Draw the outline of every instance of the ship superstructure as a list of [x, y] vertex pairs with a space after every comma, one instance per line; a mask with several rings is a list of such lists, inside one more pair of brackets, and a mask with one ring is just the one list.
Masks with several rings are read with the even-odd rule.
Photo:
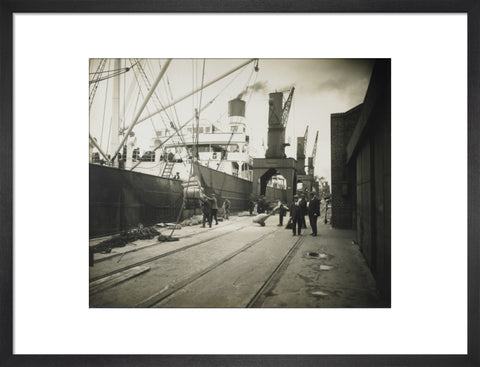
[[[176, 141], [170, 141], [162, 145], [162, 150], [153, 157], [151, 162], [144, 163], [135, 170], [140, 172], [158, 174], [163, 177], [168, 178], [172, 177], [187, 180], [190, 174], [190, 165], [193, 157], [197, 158], [198, 163], [206, 167], [240, 178], [252, 181], [252, 158], [250, 154], [248, 129], [245, 117], [245, 103], [242, 99], [236, 98], [228, 102], [228, 122], [199, 120], [198, 125], [185, 127], [177, 132], [183, 138]], [[176, 131], [171, 127], [158, 130], [152, 140], [151, 149], [159, 145], [161, 141]], [[159, 167], [156, 171], [152, 172], [152, 167]]]

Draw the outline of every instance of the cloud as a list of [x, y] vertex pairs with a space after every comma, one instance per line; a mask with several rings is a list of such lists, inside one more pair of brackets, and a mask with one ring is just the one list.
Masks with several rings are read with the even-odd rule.
[[267, 91], [267, 84], [269, 84], [265, 81], [259, 81], [245, 88], [245, 89], [238, 94], [236, 98], [239, 99], [240, 99], [248, 92], [254, 93], [265, 92]]
[[373, 60], [341, 60], [331, 67], [329, 71], [324, 77], [312, 83], [311, 87], [314, 92], [321, 93], [333, 93], [345, 96], [348, 100], [363, 100], [369, 81], [373, 64]]

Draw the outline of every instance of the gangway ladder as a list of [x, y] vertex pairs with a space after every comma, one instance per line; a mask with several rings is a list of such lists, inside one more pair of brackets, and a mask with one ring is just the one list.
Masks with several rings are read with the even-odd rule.
[[164, 166], [163, 169], [161, 176], [161, 177], [166, 178], [170, 178], [173, 168], [175, 163], [174, 162], [170, 162], [166, 161]]

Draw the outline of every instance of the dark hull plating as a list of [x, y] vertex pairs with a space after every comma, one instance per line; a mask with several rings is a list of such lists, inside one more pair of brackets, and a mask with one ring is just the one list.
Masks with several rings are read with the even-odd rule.
[[97, 236], [115, 233], [135, 227], [141, 224], [149, 226], [159, 222], [168, 222], [175, 221], [181, 208], [183, 196], [181, 181], [162, 178], [156, 176], [108, 167], [90, 164], [89, 173], [89, 210], [90, 214], [89, 223], [90, 236]]
[[[140, 224], [148, 226], [161, 222], [176, 222], [182, 208], [183, 194], [183, 188], [180, 181], [151, 175], [108, 167], [90, 164], [89, 171], [89, 233], [91, 237], [99, 236], [116, 233], [136, 227]], [[202, 166], [194, 166], [195, 171], [208, 195], [215, 193], [219, 208], [227, 197], [231, 202], [231, 212], [248, 211], [252, 187], [252, 182]], [[286, 190], [267, 187], [266, 196], [267, 200], [286, 200]]]
[[[253, 182], [243, 179], [200, 165], [195, 165], [194, 168], [195, 173], [200, 179], [202, 185], [206, 190], [206, 194], [210, 196], [211, 192], [216, 194], [220, 206], [224, 199], [228, 198], [231, 202], [232, 206], [232, 211], [241, 211], [248, 210], [250, 198], [253, 188]], [[270, 201], [277, 200], [286, 201], [286, 190], [270, 187], [266, 187], [266, 199]]]

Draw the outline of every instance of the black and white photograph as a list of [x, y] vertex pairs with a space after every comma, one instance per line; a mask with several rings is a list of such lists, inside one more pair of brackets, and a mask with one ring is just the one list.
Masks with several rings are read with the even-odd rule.
[[1, 176], [2, 238], [2, 341], [0, 365], [178, 366], [465, 366], [478, 364], [479, 303], [478, 270], [478, 119], [479, 9], [472, 0], [383, 2], [379, 1], [309, 2], [128, 2], [10, 1], [1, 2], [1, 105], [4, 166]]
[[389, 59], [177, 58], [90, 58], [88, 71], [89, 145], [89, 308], [391, 308], [391, 63]]

